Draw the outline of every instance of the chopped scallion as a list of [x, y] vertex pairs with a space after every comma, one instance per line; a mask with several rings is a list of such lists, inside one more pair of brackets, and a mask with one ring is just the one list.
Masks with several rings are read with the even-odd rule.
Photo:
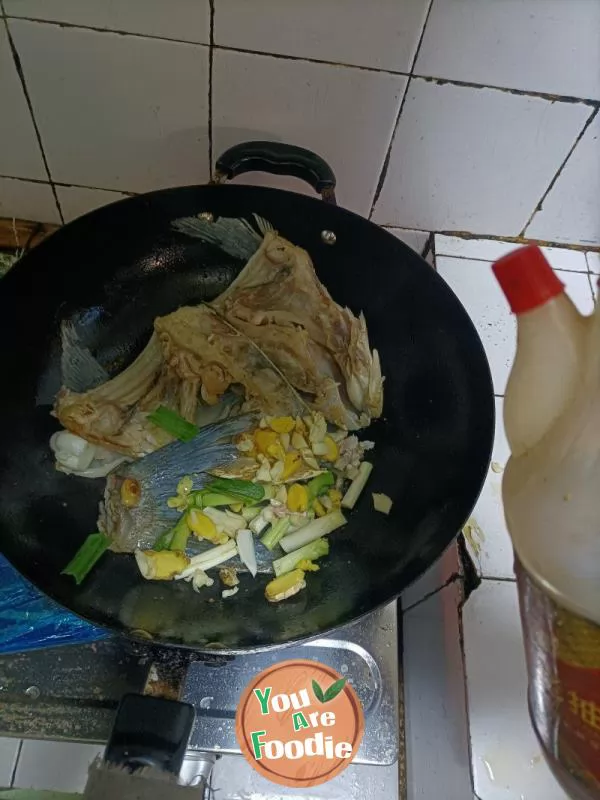
[[189, 442], [198, 434], [198, 427], [187, 421], [176, 412], [164, 406], [159, 406], [155, 411], [148, 415], [149, 421], [161, 428], [171, 435], [183, 442]]
[[104, 533], [98, 532], [88, 536], [73, 558], [67, 565], [61, 574], [69, 575], [73, 577], [77, 585], [81, 583], [111, 544], [111, 538]]

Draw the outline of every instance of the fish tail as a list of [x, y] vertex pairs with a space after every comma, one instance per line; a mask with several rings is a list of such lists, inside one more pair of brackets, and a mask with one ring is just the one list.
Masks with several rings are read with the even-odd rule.
[[172, 222], [172, 227], [179, 232], [191, 237], [198, 238], [208, 243], [216, 246], [233, 257], [247, 260], [258, 250], [263, 238], [246, 220], [240, 219], [221, 217], [213, 221], [198, 216], [181, 218]]
[[201, 429], [193, 441], [198, 446], [205, 447], [224, 439], [230, 439], [234, 436], [251, 428], [256, 421], [256, 415], [246, 414], [239, 416], [229, 418], [206, 426]]
[[84, 392], [96, 387], [109, 380], [109, 375], [93, 356], [88, 349], [81, 344], [79, 337], [72, 323], [64, 320], [61, 324], [61, 368], [63, 385], [75, 392]]

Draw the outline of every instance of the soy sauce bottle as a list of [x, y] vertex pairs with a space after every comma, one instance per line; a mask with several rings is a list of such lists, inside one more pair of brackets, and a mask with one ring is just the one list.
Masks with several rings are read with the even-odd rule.
[[513, 546], [529, 681], [529, 709], [532, 723], [552, 772], [567, 793], [577, 800], [600, 800], [600, 312], [597, 306], [589, 318], [579, 313], [539, 248], [532, 246], [517, 250], [494, 263], [493, 270], [517, 319], [517, 351], [505, 396], [504, 421], [511, 454], [502, 482], [504, 511]]

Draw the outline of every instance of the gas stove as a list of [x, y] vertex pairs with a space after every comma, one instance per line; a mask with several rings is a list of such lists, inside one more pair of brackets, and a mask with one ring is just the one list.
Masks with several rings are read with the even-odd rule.
[[[204, 787], [205, 795], [213, 800], [275, 800], [279, 798], [344, 800], [399, 799], [399, 754], [404, 725], [399, 712], [399, 665], [397, 605], [393, 603], [325, 637], [304, 644], [237, 657], [231, 660], [195, 661], [186, 664], [179, 698], [195, 706], [196, 717], [181, 775], [181, 782]], [[365, 713], [365, 733], [357, 755], [350, 767], [330, 782], [305, 792], [276, 786], [257, 774], [240, 754], [235, 735], [235, 716], [237, 700], [252, 677], [272, 664], [289, 659], [313, 659], [330, 666], [347, 677], [359, 696]], [[150, 646], [133, 645], [123, 640], [111, 639], [92, 644], [0, 657], [1, 735], [106, 743], [120, 697], [127, 692], [138, 692], [148, 687], [148, 674], [156, 660], [156, 651]], [[160, 661], [167, 660], [162, 649]]]

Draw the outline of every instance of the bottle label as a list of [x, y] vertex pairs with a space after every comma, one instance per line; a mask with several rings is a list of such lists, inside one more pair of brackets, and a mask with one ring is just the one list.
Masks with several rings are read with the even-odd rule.
[[556, 665], [560, 704], [558, 734], [558, 745], [559, 757], [572, 774], [588, 785], [600, 790], [600, 627], [561, 608], [556, 608], [553, 628], [556, 647]]
[[565, 788], [572, 787], [572, 780], [600, 794], [600, 627], [560, 606], [526, 571], [517, 558], [515, 562], [529, 678], [529, 702], [533, 725], [548, 757]]

